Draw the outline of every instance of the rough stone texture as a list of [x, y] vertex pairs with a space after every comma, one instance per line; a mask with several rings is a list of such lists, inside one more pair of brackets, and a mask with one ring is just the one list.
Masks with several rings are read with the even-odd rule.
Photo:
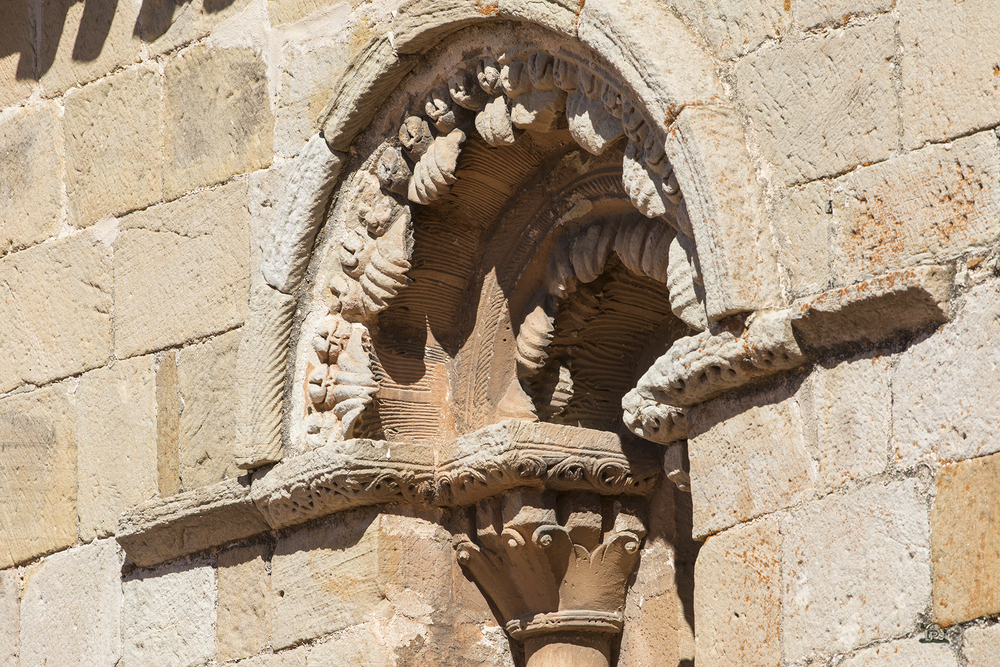
[[0, 400], [0, 517], [5, 517], [0, 526], [0, 568], [6, 568], [75, 544], [77, 537], [77, 467], [76, 428], [72, 391], [75, 383], [69, 382], [49, 386], [29, 393], [17, 394]]
[[778, 517], [771, 517], [733, 528], [708, 539], [699, 553], [695, 571], [695, 617], [698, 623], [696, 635], [696, 663], [699, 667], [758, 666], [773, 666], [781, 663], [780, 625], [781, 575], [781, 542]]
[[183, 406], [179, 422], [180, 469], [181, 486], [188, 490], [240, 475], [233, 458], [236, 424], [236, 407], [238, 400], [236, 369], [236, 357], [241, 335], [241, 330], [234, 330], [200, 344], [185, 348], [178, 353], [177, 366], [179, 393]]
[[269, 547], [266, 543], [237, 548], [221, 553], [218, 557], [217, 659], [220, 662], [257, 655], [268, 643], [270, 638], [270, 621], [266, 599], [271, 584], [266, 562], [269, 556]]
[[[0, 254], [39, 243], [58, 234], [61, 208], [61, 192], [60, 171], [63, 148], [61, 127], [54, 104], [47, 104], [29, 109], [0, 124], [0, 155], [5, 156], [0, 166], [0, 208], [3, 212], [0, 224]], [[0, 23], [3, 14], [10, 9], [0, 9]], [[0, 28], [1, 41], [4, 28]], [[11, 3], [19, 7], [23, 3]]]
[[389, 667], [396, 664], [393, 654], [386, 645], [386, 638], [378, 636], [370, 626], [362, 625], [339, 634], [331, 640], [314, 646], [307, 653], [305, 667], [325, 667], [329, 665], [350, 665], [358, 667]]
[[[164, 197], [171, 199], [197, 187], [221, 182], [233, 175], [264, 168], [271, 163], [274, 121], [271, 113], [265, 65], [260, 54], [246, 48], [212, 49], [200, 44], [171, 61], [165, 69], [166, 172], [164, 178]], [[203, 109], [211, 109], [213, 113], [205, 114]]]
[[778, 249], [778, 261], [786, 277], [789, 291], [792, 297], [805, 296], [829, 289], [835, 281], [831, 265], [833, 255], [831, 237], [835, 223], [831, 216], [826, 214], [829, 201], [826, 180], [782, 189], [776, 199], [776, 211], [772, 218], [775, 230], [774, 236]]
[[176, 360], [177, 355], [175, 350], [168, 350], [159, 359], [156, 371], [156, 413], [157, 423], [156, 427], [157, 443], [157, 484], [161, 497], [167, 497], [177, 493], [180, 488], [179, 421], [180, 409]]
[[118, 358], [134, 356], [234, 328], [242, 323], [247, 305], [249, 251], [247, 187], [245, 180], [238, 180], [228, 185], [130, 215], [120, 222], [124, 230], [115, 241], [115, 348]]
[[943, 146], [933, 146], [873, 166], [862, 168], [834, 182], [830, 196], [835, 224], [833, 272], [841, 284], [894, 269], [954, 257], [970, 249], [994, 241], [1000, 234], [1000, 154], [994, 132], [983, 132]]
[[165, 566], [155, 570], [138, 570], [123, 579], [123, 604], [122, 608], [124, 657], [121, 667], [186, 667], [203, 664], [215, 656], [215, 632], [216, 580], [215, 571], [211, 564], [202, 561]]
[[954, 461], [996, 452], [1000, 447], [995, 435], [1000, 424], [1000, 384], [995, 371], [1000, 361], [1000, 351], [995, 343], [1000, 335], [1000, 283], [993, 279], [975, 287], [965, 295], [965, 302], [953, 320], [933, 335], [917, 343], [902, 353], [892, 381], [893, 401], [893, 445], [896, 464], [904, 469], [924, 461]]
[[0, 570], [0, 667], [18, 667], [19, 641], [19, 627], [21, 580], [17, 569]]
[[310, 647], [306, 646], [280, 652], [276, 654], [263, 654], [243, 660], [238, 663], [239, 667], [306, 667], [306, 660]]
[[787, 384], [740, 398], [721, 397], [692, 408], [688, 413], [689, 435], [688, 441], [694, 510], [694, 535], [702, 537], [751, 518], [786, 507], [810, 497], [815, 487], [815, 473], [805, 437], [801, 410], [794, 396], [798, 386]]
[[897, 142], [896, 105], [890, 61], [895, 54], [894, 19], [885, 16], [862, 26], [833, 31], [824, 35], [785, 40], [778, 48], [761, 50], [742, 59], [736, 67], [737, 92], [764, 157], [774, 165], [777, 178], [788, 184], [812, 180], [841, 172], [857, 165], [885, 159]]
[[903, 119], [904, 144], [909, 147], [916, 147], [928, 141], [945, 139], [1000, 124], [1000, 78], [994, 57], [982, 57], [988, 53], [994, 56], [1000, 48], [1000, 37], [989, 19], [997, 12], [993, 0], [973, 0], [960, 3], [941, 3], [934, 0], [908, 0], [899, 4], [899, 30], [902, 47], [901, 69], [902, 77], [901, 104]]
[[140, 40], [133, 35], [139, 3], [123, 2], [112, 0], [89, 0], [85, 4], [73, 0], [45, 0], [41, 4], [42, 11], [41, 30], [41, 47], [38, 56], [38, 67], [44, 92], [47, 97], [55, 97], [73, 86], [92, 81], [120, 67], [136, 61], [140, 51]]
[[9, 2], [0, 4], [0, 109], [29, 96], [33, 88], [35, 63], [34, 42], [36, 18], [28, 3], [20, 2]]
[[289, 23], [296, 22], [314, 12], [333, 6], [339, 8], [340, 0], [269, 0], [268, 7], [272, 26], [277, 27]]
[[781, 628], [784, 661], [788, 663], [811, 656], [843, 653], [871, 642], [906, 635], [916, 631], [930, 598], [929, 526], [925, 501], [926, 491], [917, 479], [886, 483], [876, 482], [845, 495], [833, 495], [792, 511], [783, 522]]
[[391, 607], [380, 590], [378, 582], [378, 512], [373, 508], [341, 513], [326, 523], [297, 531], [279, 540], [272, 561], [272, 592], [270, 599], [273, 634], [272, 645], [275, 649], [285, 648], [297, 642], [330, 633], [387, 613]]
[[152, 357], [141, 357], [117, 362], [112, 367], [94, 370], [83, 376], [77, 389], [77, 446], [78, 456], [80, 537], [85, 541], [114, 534], [118, 517], [124, 511], [157, 495], [157, 416], [155, 374]]
[[120, 214], [146, 206], [159, 200], [162, 194], [162, 162], [163, 140], [161, 125], [163, 121], [161, 97], [162, 79], [156, 66], [139, 66], [125, 71], [69, 93], [66, 97], [65, 112], [67, 191], [69, 198], [71, 218], [77, 226], [84, 227], [109, 214]]
[[853, 656], [839, 663], [840, 667], [958, 667], [959, 663], [953, 649], [947, 644], [920, 643], [919, 638], [911, 638], [891, 642], [859, 651]]
[[42, 384], [104, 365], [108, 361], [110, 350], [110, 318], [112, 277], [110, 248], [92, 233], [84, 233], [12, 254], [0, 260], [0, 360], [0, 392], [8, 391], [24, 383]]
[[963, 636], [963, 646], [962, 651], [967, 661], [969, 667], [996, 667], [1000, 658], [1000, 626], [994, 625], [987, 627], [975, 627], [965, 629]]
[[21, 611], [20, 667], [67, 667], [79, 665], [98, 667], [116, 667], [122, 655], [121, 636], [122, 587], [120, 581], [120, 561], [117, 546], [113, 540], [103, 540], [54, 555], [31, 567], [25, 579]]
[[208, 35], [215, 26], [243, 10], [253, 0], [227, 0], [223, 2], [216, 0], [190, 0], [182, 3], [175, 0], [145, 0], [142, 4], [136, 26], [136, 31], [145, 43], [150, 54], [155, 55], [163, 54]]
[[778, 38], [787, 30], [788, 13], [783, 4], [764, 0], [677, 0], [674, 4], [689, 22], [694, 25], [702, 38], [721, 60], [730, 60], [754, 50], [768, 39]]
[[808, 29], [823, 25], [835, 25], [846, 22], [853, 17], [870, 14], [887, 12], [894, 8], [895, 0], [852, 0], [846, 3], [838, 0], [798, 0], [791, 3], [792, 19], [801, 29]]
[[949, 625], [1000, 612], [1000, 580], [996, 575], [1000, 567], [1000, 501], [995, 492], [1000, 482], [1000, 453], [943, 467], [937, 475], [937, 494], [931, 515], [934, 611], [935, 619], [942, 626]]

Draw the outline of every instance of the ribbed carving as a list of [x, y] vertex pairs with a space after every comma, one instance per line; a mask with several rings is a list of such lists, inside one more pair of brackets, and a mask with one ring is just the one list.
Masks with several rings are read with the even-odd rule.
[[410, 256], [412, 245], [406, 217], [396, 221], [385, 235], [378, 239], [364, 272], [359, 281], [363, 292], [363, 300], [366, 311], [373, 315], [385, 309], [389, 300], [408, 284], [409, 280], [406, 274], [410, 267]]
[[457, 179], [455, 172], [462, 145], [466, 137], [464, 132], [455, 128], [444, 136], [438, 136], [414, 168], [413, 177], [410, 181], [408, 191], [408, 199], [419, 204], [428, 204], [438, 199], [446, 193]]
[[237, 416], [237, 443], [235, 449], [235, 461], [241, 469], [252, 469], [280, 460], [282, 452], [281, 428], [282, 420], [282, 399], [291, 325], [295, 307], [295, 299], [265, 285], [257, 285], [251, 290], [249, 311], [237, 357], [237, 379], [240, 390], [240, 399]]
[[501, 145], [509, 145], [514, 143], [521, 132], [514, 128], [511, 120], [509, 102], [506, 97], [500, 95], [486, 103], [485, 107], [476, 115], [475, 124], [476, 129], [487, 143], [494, 146]]
[[648, 171], [644, 163], [642, 146], [630, 141], [627, 146], [623, 160], [623, 182], [624, 188], [634, 206], [645, 216], [651, 218], [657, 217], [675, 209], [677, 205], [668, 198], [662, 188], [662, 179], [657, 175]]
[[668, 288], [671, 308], [672, 312], [687, 325], [697, 331], [704, 331], [708, 326], [704, 300], [704, 290], [700, 276], [697, 271], [695, 250], [693, 241], [683, 234], [677, 234], [670, 245], [668, 256], [668, 271], [666, 283]]
[[352, 439], [355, 422], [366, 406], [370, 403], [378, 385], [372, 372], [370, 359], [364, 344], [364, 338], [367, 332], [363, 325], [355, 324], [348, 344], [337, 360], [338, 370], [333, 381], [334, 414], [340, 419], [343, 439]]
[[544, 302], [537, 305], [525, 319], [517, 336], [515, 356], [520, 374], [530, 374], [543, 367], [548, 355], [548, 348], [552, 340], [554, 325], [554, 316], [548, 312]]
[[615, 243], [615, 251], [622, 263], [634, 274], [651, 278], [660, 283], [666, 283], [668, 262], [668, 248], [674, 236], [674, 230], [663, 222], [635, 220], [631, 224], [621, 225]]

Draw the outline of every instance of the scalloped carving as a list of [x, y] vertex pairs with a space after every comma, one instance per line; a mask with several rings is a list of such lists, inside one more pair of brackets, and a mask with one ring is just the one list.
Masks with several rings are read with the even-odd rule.
[[413, 177], [409, 182], [408, 195], [409, 200], [419, 204], [428, 204], [438, 199], [450, 190], [450, 186], [457, 180], [455, 173], [462, 144], [467, 136], [460, 129], [454, 129], [444, 136], [437, 137], [414, 168]]

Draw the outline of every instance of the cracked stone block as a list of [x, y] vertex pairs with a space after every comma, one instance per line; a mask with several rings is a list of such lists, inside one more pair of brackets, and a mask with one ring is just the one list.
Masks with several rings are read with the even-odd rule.
[[255, 655], [268, 645], [270, 637], [270, 619], [266, 599], [270, 588], [270, 578], [267, 568], [270, 547], [263, 543], [227, 550], [218, 556], [217, 660], [221, 662], [243, 658]]
[[34, 87], [35, 51], [34, 45], [36, 17], [31, 10], [31, 4], [23, 2], [0, 3], [0, 44], [4, 45], [0, 55], [0, 109], [30, 96]]
[[944, 644], [921, 643], [918, 638], [910, 638], [890, 642], [859, 651], [853, 656], [839, 663], [840, 667], [958, 667], [959, 663], [951, 646]]
[[782, 3], [777, 3], [766, 0], [679, 0], [675, 5], [682, 15], [693, 24], [702, 38], [721, 60], [732, 60], [753, 51], [768, 39], [776, 39], [788, 29], [789, 16]]
[[396, 664], [393, 654], [385, 644], [385, 638], [374, 633], [372, 628], [365, 625], [360, 625], [338, 635], [330, 640], [314, 645], [309, 651], [306, 657], [306, 667], [325, 667], [329, 665], [352, 665], [358, 667], [389, 667]]
[[[0, 125], [0, 155], [5, 156], [0, 166], [0, 210], [4, 211], [0, 231], [0, 252], [4, 253], [36, 244], [58, 235], [61, 209], [61, 189], [60, 170], [63, 147], [61, 124], [55, 104], [46, 104], [41, 106], [26, 109]], [[0, 26], [3, 19], [2, 14], [7, 9], [0, 9]]]
[[179, 395], [183, 405], [179, 420], [180, 475], [182, 487], [189, 490], [241, 475], [233, 457], [233, 437], [236, 426], [235, 406], [238, 402], [236, 375], [236, 356], [241, 337], [241, 330], [235, 330], [183, 349], [177, 354], [177, 374]]
[[1000, 653], [1000, 626], [994, 625], [986, 627], [973, 627], [965, 629], [963, 636], [963, 647], [962, 651], [967, 661], [968, 667], [996, 667]]
[[73, 394], [74, 382], [66, 382], [0, 399], [0, 488], [0, 515], [5, 519], [0, 525], [0, 567], [7, 568], [74, 545], [77, 539], [77, 455], [75, 410]]
[[20, 611], [21, 579], [17, 569], [12, 568], [5, 570], [0, 570], [0, 667], [18, 667]]
[[698, 621], [696, 640], [697, 651], [695, 660], [699, 667], [720, 667], [734, 665], [761, 667], [777, 665], [781, 663], [781, 647], [779, 639], [781, 587], [781, 540], [778, 517], [769, 517], [732, 528], [709, 538], [699, 552], [694, 575], [698, 585], [695, 591], [695, 616]]
[[120, 632], [122, 617], [122, 590], [120, 580], [121, 561], [118, 546], [113, 540], [102, 540], [56, 554], [29, 568], [24, 584], [21, 613], [20, 667], [67, 667], [81, 665], [97, 667], [116, 667], [122, 655]]
[[931, 594], [929, 517], [926, 503], [927, 491], [919, 480], [911, 478], [887, 483], [877, 481], [844, 495], [832, 495], [791, 510], [782, 523], [782, 565], [781, 631], [784, 662], [789, 663], [802, 659], [826, 660], [835, 653], [845, 653], [864, 645], [918, 631]]
[[[80, 536], [85, 541], [114, 535], [119, 515], [124, 511], [156, 496], [158, 492], [157, 475], [157, 415], [155, 377], [152, 356], [117, 361], [112, 367], [94, 370], [83, 376], [77, 389], [77, 436], [78, 456]], [[122, 474], [122, 465], [127, 466], [127, 474]]]
[[1000, 582], [996, 575], [1000, 567], [1000, 504], [996, 492], [1000, 479], [1000, 453], [945, 466], [937, 474], [937, 492], [931, 516], [931, 549], [933, 576], [934, 618], [941, 625], [951, 625], [983, 616], [1000, 613]]
[[215, 569], [209, 562], [197, 561], [192, 563], [180, 563], [149, 570], [138, 570], [125, 577], [122, 583], [123, 593], [122, 617], [123, 661], [121, 667], [188, 667], [205, 664], [216, 655], [215, 613], [217, 588]]
[[245, 317], [249, 284], [249, 217], [247, 185], [244, 179], [136, 213], [120, 220], [122, 229], [115, 242], [115, 348], [118, 359], [153, 351], [238, 327]]
[[233, 0], [221, 3], [216, 0], [191, 0], [181, 3], [174, 0], [145, 0], [141, 6], [136, 24], [136, 31], [146, 45], [150, 55], [159, 55], [168, 53], [207, 36], [218, 24], [238, 14], [250, 4], [253, 0]]
[[884, 160], [898, 140], [895, 119], [898, 115], [890, 62], [895, 54], [894, 20], [887, 16], [861, 26], [836, 30], [823, 35], [787, 39], [775, 48], [758, 51], [742, 59], [736, 66], [737, 92], [763, 156], [774, 165], [777, 178], [788, 184], [799, 183], [837, 174], [857, 165]]
[[798, 0], [791, 3], [792, 17], [795, 23], [802, 29], [808, 29], [845, 23], [853, 17], [862, 16], [891, 11], [895, 5], [894, 0], [851, 0], [847, 2], [840, 0]]

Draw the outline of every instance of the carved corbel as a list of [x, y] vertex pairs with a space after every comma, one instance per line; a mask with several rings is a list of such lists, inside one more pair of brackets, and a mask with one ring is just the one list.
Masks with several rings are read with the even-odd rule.
[[461, 539], [456, 547], [458, 562], [483, 592], [510, 637], [524, 644], [526, 667], [610, 667], [613, 641], [623, 628], [626, 585], [637, 563], [646, 529], [635, 508], [625, 506], [619, 501], [588, 493], [558, 494], [527, 488], [478, 502], [476, 509], [475, 539]]

